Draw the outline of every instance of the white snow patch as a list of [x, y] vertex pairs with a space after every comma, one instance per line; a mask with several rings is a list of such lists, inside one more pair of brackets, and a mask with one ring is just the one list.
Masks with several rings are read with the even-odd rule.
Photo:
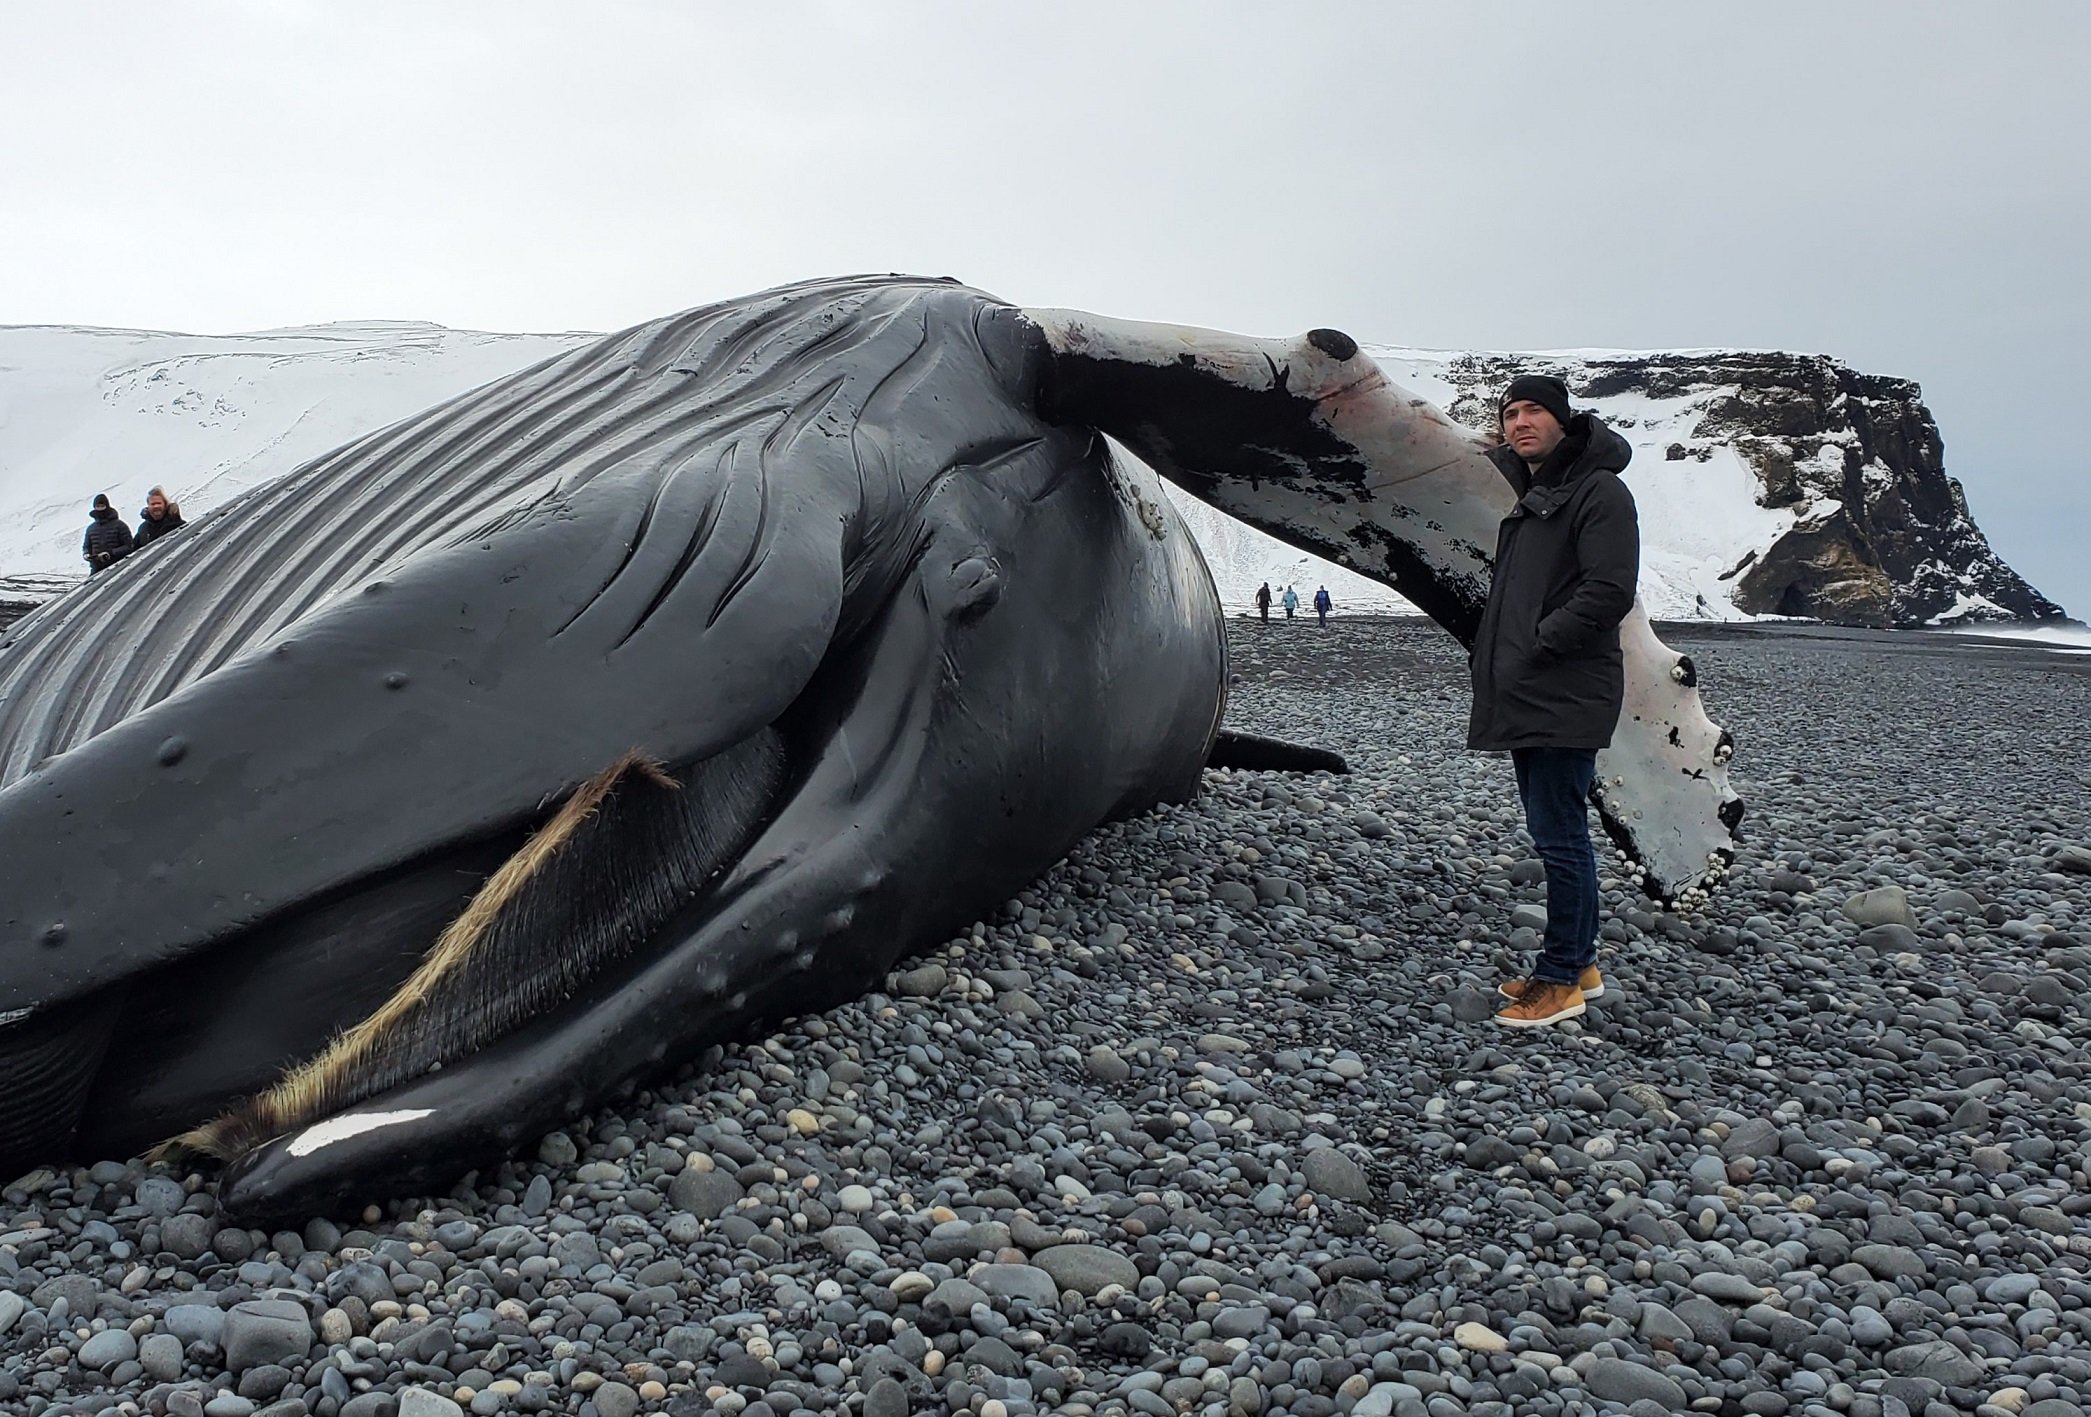
[[1950, 632], [1977, 637], [2021, 641], [2062, 652], [2074, 654], [2091, 654], [2091, 625], [2076, 621], [2045, 624], [1969, 624], [1950, 627]]

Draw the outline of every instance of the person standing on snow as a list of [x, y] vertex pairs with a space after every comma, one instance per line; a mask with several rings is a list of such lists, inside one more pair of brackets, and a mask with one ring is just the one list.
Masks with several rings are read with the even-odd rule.
[[1313, 600], [1313, 605], [1317, 615], [1319, 627], [1325, 628], [1327, 615], [1332, 608], [1332, 600], [1325, 586], [1318, 588]]
[[1272, 593], [1269, 584], [1266, 582], [1261, 584], [1255, 595], [1255, 603], [1261, 619], [1265, 622], [1269, 621]]
[[90, 524], [83, 540], [83, 555], [89, 566], [91, 574], [97, 574], [111, 567], [134, 549], [134, 541], [131, 531], [121, 519], [105, 494], [97, 494], [92, 503]]
[[1573, 413], [1565, 383], [1551, 376], [1523, 375], [1510, 382], [1498, 405], [1504, 443], [1488, 454], [1518, 500], [1500, 525], [1489, 595], [1474, 642], [1469, 749], [1510, 752], [1527, 827], [1546, 870], [1547, 920], [1540, 957], [1528, 978], [1507, 982], [1498, 991], [1508, 1002], [1496, 1022], [1509, 1027], [1542, 1027], [1585, 1013], [1585, 1001], [1605, 992], [1597, 961], [1599, 890], [1587, 812], [1597, 753], [1608, 746], [1623, 705], [1624, 681], [1619, 625], [1635, 603], [1640, 536], [1634, 499], [1619, 475], [1632, 457], [1628, 443], [1589, 412]]
[[1293, 619], [1300, 600], [1293, 587], [1288, 585], [1283, 592], [1282, 601], [1287, 620]]

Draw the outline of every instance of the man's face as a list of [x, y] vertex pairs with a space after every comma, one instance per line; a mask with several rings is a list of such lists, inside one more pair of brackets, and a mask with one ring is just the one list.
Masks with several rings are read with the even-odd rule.
[[1518, 400], [1503, 406], [1502, 425], [1505, 440], [1520, 457], [1530, 462], [1542, 461], [1565, 438], [1565, 430], [1552, 414], [1539, 404], [1529, 400]]
[[148, 497], [147, 510], [149, 516], [156, 519], [163, 517], [165, 513], [167, 504], [165, 497], [156, 493]]

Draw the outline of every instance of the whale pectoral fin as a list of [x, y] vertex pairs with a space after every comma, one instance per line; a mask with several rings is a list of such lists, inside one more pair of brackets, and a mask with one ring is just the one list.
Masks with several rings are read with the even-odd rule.
[[[0, 1008], [48, 1008], [197, 950], [313, 900], [454, 845], [524, 828], [627, 750], [670, 765], [698, 762], [751, 738], [792, 705], [827, 652], [844, 601], [846, 519], [821, 507], [778, 508], [767, 448], [744, 458], [712, 446], [701, 461], [600, 476], [571, 498], [534, 504], [522, 517], [414, 555], [367, 585], [344, 593], [279, 636], [0, 790], [0, 853], [9, 881], [0, 898]], [[134, 907], [141, 880], [154, 905], [142, 919]]]
[[1349, 769], [1346, 759], [1335, 751], [1253, 734], [1221, 730], [1208, 754], [1207, 767], [1284, 772], [1309, 773], [1322, 771], [1347, 775]]

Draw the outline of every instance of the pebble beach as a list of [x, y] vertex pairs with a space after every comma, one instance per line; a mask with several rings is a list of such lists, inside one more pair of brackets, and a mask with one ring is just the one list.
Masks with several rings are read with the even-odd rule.
[[0, 1412], [291, 1417], [856, 1413], [1421, 1417], [1705, 1413], [1787, 1417], [2066, 1417], [2091, 1401], [2091, 656], [1945, 636], [1671, 628], [1664, 638], [1695, 658], [1711, 715], [1732, 730], [1749, 840], [1732, 879], [1699, 916], [1670, 915], [1625, 892], [1607, 852], [1601, 964], [1610, 987], [1577, 1023], [1516, 1034], [1493, 1025], [1494, 987], [1528, 963], [1545, 916], [1541, 873], [1521, 832], [1508, 759], [1464, 753], [1465, 654], [1419, 621], [1232, 622], [1231, 726], [1341, 750], [1350, 776], [1210, 772], [1199, 800], [1101, 829], [1014, 901], [893, 973], [882, 992], [723, 1049], [453, 1189], [269, 1234], [224, 1223], [206, 1179], [119, 1160], [14, 1178], [0, 1193]]

